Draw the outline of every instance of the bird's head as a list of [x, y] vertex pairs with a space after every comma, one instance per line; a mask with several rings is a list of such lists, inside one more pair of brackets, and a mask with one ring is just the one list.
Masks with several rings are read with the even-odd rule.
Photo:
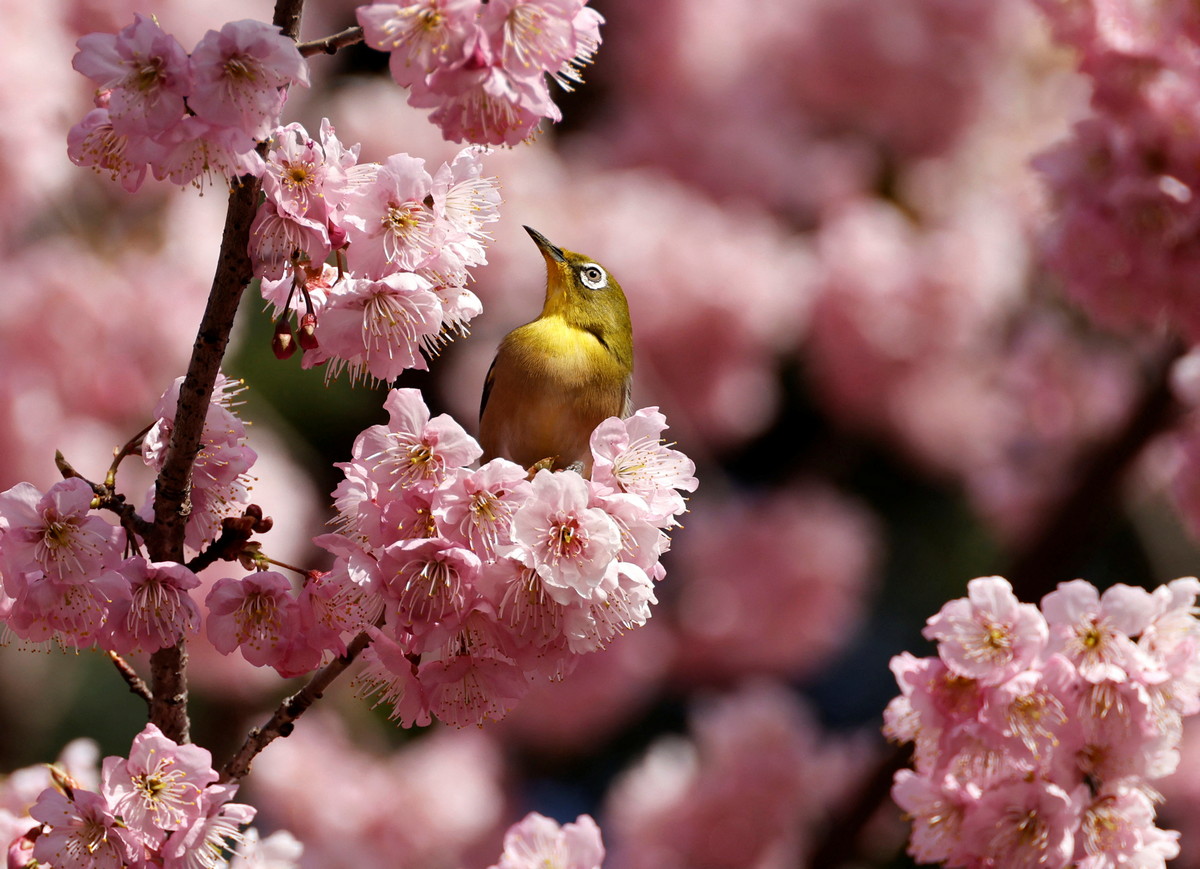
[[527, 226], [526, 230], [540, 249], [547, 266], [547, 288], [542, 317], [560, 316], [573, 326], [590, 332], [614, 352], [624, 352], [627, 346], [631, 354], [632, 332], [627, 300], [618, 282], [605, 268], [587, 256], [564, 249], [553, 244], [539, 232]]

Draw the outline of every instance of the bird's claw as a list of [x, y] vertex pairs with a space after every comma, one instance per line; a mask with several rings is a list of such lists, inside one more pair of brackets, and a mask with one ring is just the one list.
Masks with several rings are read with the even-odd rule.
[[532, 480], [535, 475], [541, 470], [552, 470], [557, 457], [553, 457], [544, 458], [532, 464], [528, 469], [527, 479]]

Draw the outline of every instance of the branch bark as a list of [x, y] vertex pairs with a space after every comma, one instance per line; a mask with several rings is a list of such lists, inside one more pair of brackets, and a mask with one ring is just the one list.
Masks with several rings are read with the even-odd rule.
[[[151, 560], [184, 562], [184, 532], [190, 508], [190, 486], [191, 474], [218, 371], [223, 360], [241, 296], [253, 276], [248, 250], [249, 232], [258, 204], [260, 186], [257, 178], [245, 176], [235, 181], [229, 196], [226, 220], [214, 279], [178, 401], [171, 438], [162, 467], [155, 483], [154, 526], [145, 537]], [[151, 719], [169, 739], [182, 743], [190, 740], [187, 712], [186, 646], [182, 639], [176, 646], [161, 650], [151, 655]], [[273, 21], [288, 37], [297, 38], [304, 0], [277, 0]]]
[[363, 41], [364, 37], [363, 27], [354, 26], [322, 39], [314, 40], [301, 43], [297, 46], [301, 54], [306, 57], [318, 54], [334, 55], [340, 49]]
[[224, 783], [238, 781], [249, 773], [253, 758], [277, 738], [289, 736], [297, 719], [322, 696], [325, 689], [340, 675], [345, 671], [370, 642], [369, 634], [364, 630], [351, 641], [345, 654], [336, 658], [315, 674], [300, 691], [284, 700], [265, 724], [252, 730], [241, 747], [222, 769], [220, 781]]

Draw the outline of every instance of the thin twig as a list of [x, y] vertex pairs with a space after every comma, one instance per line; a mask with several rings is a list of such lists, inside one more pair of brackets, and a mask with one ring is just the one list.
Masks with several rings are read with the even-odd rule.
[[119, 673], [126, 682], [132, 693], [142, 698], [149, 706], [153, 701], [153, 696], [149, 688], [128, 662], [115, 652], [108, 651], [107, 654]]
[[195, 574], [219, 560], [230, 561], [239, 561], [250, 570], [254, 566], [247, 562], [258, 560], [261, 556], [258, 542], [249, 543], [253, 534], [269, 532], [273, 524], [271, 518], [263, 516], [261, 507], [251, 503], [245, 509], [242, 515], [222, 518], [222, 534], [200, 554], [187, 563], [186, 567]]
[[912, 758], [912, 746], [887, 746], [886, 751], [859, 781], [859, 786], [825, 827], [826, 833], [818, 843], [807, 864], [812, 869], [833, 869], [848, 863], [854, 858], [860, 844], [859, 835], [873, 817], [878, 809], [888, 798], [895, 773], [909, 764]]
[[106, 474], [105, 485], [111, 487], [115, 487], [116, 474], [122, 461], [127, 457], [131, 455], [139, 454], [145, 437], [156, 423], [150, 423], [125, 444], [114, 452], [114, 457]]
[[297, 47], [302, 56], [306, 57], [318, 54], [324, 54], [333, 55], [340, 49], [363, 41], [364, 37], [363, 27], [354, 26], [324, 38], [300, 43]]
[[152, 524], [138, 515], [136, 508], [125, 500], [125, 496], [115, 492], [114, 487], [106, 480], [106, 484], [98, 484], [85, 477], [75, 469], [59, 450], [55, 453], [55, 464], [63, 478], [78, 478], [90, 486], [97, 499], [96, 508], [109, 510], [117, 515], [122, 526], [126, 530], [130, 544], [136, 547], [135, 535], [143, 536], [152, 529]]
[[285, 737], [291, 733], [295, 721], [317, 700], [334, 680], [345, 671], [370, 642], [369, 634], [363, 630], [350, 643], [345, 654], [336, 658], [315, 674], [301, 690], [283, 701], [272, 716], [263, 726], [252, 729], [241, 747], [222, 769], [220, 781], [225, 782], [238, 781], [250, 771], [252, 759], [278, 737]]

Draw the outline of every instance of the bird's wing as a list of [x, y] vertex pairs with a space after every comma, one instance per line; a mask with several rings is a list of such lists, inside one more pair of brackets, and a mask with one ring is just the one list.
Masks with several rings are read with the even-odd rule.
[[479, 415], [481, 421], [488, 402], [494, 384], [496, 362], [494, 358], [487, 372], [481, 398]]

